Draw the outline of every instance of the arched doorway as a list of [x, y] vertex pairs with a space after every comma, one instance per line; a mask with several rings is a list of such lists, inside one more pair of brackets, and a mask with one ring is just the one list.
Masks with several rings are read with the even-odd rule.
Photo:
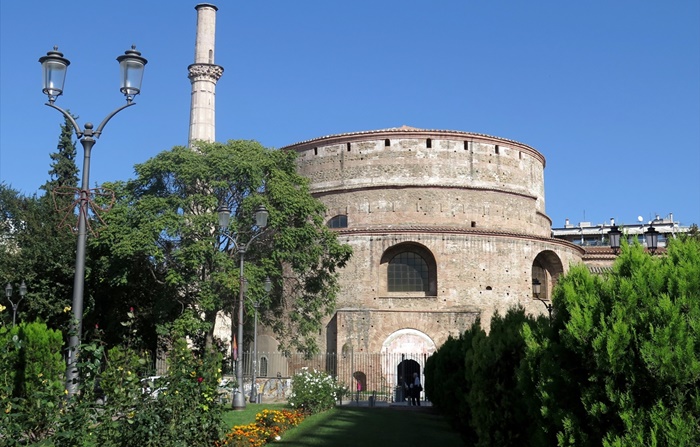
[[533, 261], [532, 266], [532, 283], [536, 280], [540, 282], [540, 292], [538, 298], [544, 300], [549, 300], [553, 289], [559, 277], [563, 272], [563, 265], [558, 255], [554, 252], [550, 250], [546, 250], [539, 253]]
[[387, 385], [394, 389], [394, 401], [401, 402], [407, 398], [406, 385], [411, 382], [414, 373], [418, 373], [421, 383], [425, 383], [423, 375], [425, 363], [428, 357], [436, 351], [436, 345], [428, 335], [415, 329], [401, 329], [389, 335], [382, 345], [383, 367]]
[[421, 374], [421, 366], [417, 361], [413, 359], [407, 358], [403, 354], [401, 362], [397, 366], [396, 370], [397, 380], [396, 386], [405, 387], [410, 384], [414, 373], [418, 373], [419, 377]]

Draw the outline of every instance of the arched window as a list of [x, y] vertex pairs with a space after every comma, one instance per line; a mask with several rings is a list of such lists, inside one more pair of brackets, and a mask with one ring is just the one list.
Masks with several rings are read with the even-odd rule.
[[431, 251], [422, 244], [415, 242], [405, 242], [390, 247], [383, 253], [380, 264], [379, 290], [394, 296], [404, 294], [408, 296], [437, 296], [437, 263]]
[[337, 215], [332, 218], [327, 222], [327, 226], [330, 228], [345, 228], [348, 226], [347, 221], [347, 216], [345, 215]]
[[426, 262], [418, 253], [410, 251], [406, 251], [400, 253], [393, 257], [389, 263], [388, 270], [387, 284], [389, 292], [429, 292], [429, 287], [428, 266]]

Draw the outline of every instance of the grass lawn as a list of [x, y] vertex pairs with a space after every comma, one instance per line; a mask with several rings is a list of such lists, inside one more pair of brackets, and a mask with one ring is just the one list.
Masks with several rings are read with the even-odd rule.
[[278, 404], [261, 404], [247, 403], [245, 410], [236, 410], [238, 411], [231, 410], [224, 413], [223, 418], [226, 426], [230, 428], [236, 425], [243, 425], [251, 423], [255, 421], [255, 417], [257, 413], [261, 412], [265, 409], [274, 410], [281, 410], [287, 408], [291, 408], [286, 404], [282, 403]]
[[280, 441], [273, 444], [278, 445], [312, 447], [316, 446], [351, 447], [359, 446], [363, 447], [380, 446], [384, 447], [401, 446], [427, 446], [456, 447], [465, 445], [458, 433], [451, 429], [444, 419], [439, 415], [424, 411], [409, 410], [398, 408], [337, 407], [329, 411], [306, 418], [303, 423], [285, 433]]

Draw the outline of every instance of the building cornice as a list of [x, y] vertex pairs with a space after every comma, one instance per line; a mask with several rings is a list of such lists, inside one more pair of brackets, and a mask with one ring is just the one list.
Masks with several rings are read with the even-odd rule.
[[576, 251], [581, 255], [585, 255], [586, 250], [580, 246], [564, 240], [548, 237], [544, 237], [530, 234], [474, 228], [439, 226], [409, 226], [385, 226], [354, 228], [332, 229], [340, 236], [385, 236], [390, 237], [405, 234], [415, 234], [424, 233], [445, 235], [449, 234], [511, 238], [541, 242], [561, 246]]
[[[343, 193], [369, 191], [375, 190], [402, 189], [407, 189], [418, 188], [422, 189], [431, 188], [446, 189], [469, 190], [474, 190], [490, 192], [494, 192], [518, 196], [533, 200], [537, 200], [536, 196], [531, 194], [498, 188], [448, 184], [442, 184], [423, 183], [419, 184], [387, 184], [368, 186], [349, 187], [341, 184], [337, 187], [333, 187], [312, 189], [311, 192], [314, 197], [323, 196], [336, 193], [338, 191], [342, 191]], [[538, 214], [547, 219], [551, 223], [551, 219], [538, 211]]]
[[503, 143], [528, 153], [542, 163], [543, 168], [546, 164], [546, 159], [540, 152], [530, 146], [517, 141], [485, 134], [451, 130], [423, 129], [406, 126], [376, 130], [354, 132], [323, 136], [282, 147], [281, 150], [290, 150], [301, 151], [321, 144], [325, 145], [342, 144], [342, 143], [402, 137], [411, 138], [455, 139], [460, 141], [498, 143]]

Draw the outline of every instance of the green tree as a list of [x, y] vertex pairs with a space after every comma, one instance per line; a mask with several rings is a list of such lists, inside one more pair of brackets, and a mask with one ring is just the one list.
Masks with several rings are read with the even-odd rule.
[[55, 329], [59, 329], [68, 321], [69, 313], [63, 311], [71, 303], [75, 258], [75, 238], [70, 229], [75, 225], [74, 202], [78, 171], [75, 163], [76, 149], [71, 137], [73, 130], [69, 120], [62, 124], [56, 152], [50, 154], [52, 161], [49, 180], [41, 187], [46, 193], [42, 196], [23, 196], [5, 184], [0, 185], [0, 254], [0, 272], [7, 281], [18, 284], [25, 280], [29, 293], [18, 310], [18, 319], [31, 320], [39, 318]]
[[611, 274], [605, 277], [592, 276], [585, 267], [575, 267], [561, 279], [553, 297], [555, 312], [551, 337], [543, 337], [526, 327], [525, 336], [528, 346], [527, 362], [531, 371], [539, 371], [543, 376], [537, 384], [542, 421], [560, 446], [695, 446], [700, 444], [700, 299], [700, 242], [692, 238], [670, 240], [666, 256], [649, 256], [638, 244], [631, 247], [624, 246]]
[[[78, 186], [78, 168], [76, 164], [76, 158], [77, 152], [75, 142], [73, 141], [74, 127], [66, 117], [60, 128], [61, 130], [57, 147], [57, 151], [49, 155], [53, 161], [49, 170], [50, 180], [45, 183], [42, 188], [49, 196], [56, 187], [63, 187], [74, 188]], [[75, 120], [78, 117], [72, 115]]]
[[[334, 309], [337, 287], [336, 269], [344, 265], [351, 253], [324, 224], [324, 207], [309, 194], [307, 181], [297, 173], [293, 152], [270, 150], [253, 141], [229, 141], [227, 144], [199, 142], [195, 151], [181, 146], [165, 152], [135, 167], [137, 178], [131, 182], [106, 185], [117, 192], [117, 203], [107, 216], [108, 226], [101, 229], [92, 246], [96, 251], [94, 279], [102, 281], [100, 306], [124, 307], [129, 299], [139, 307], [139, 315], [157, 316], [159, 333], [181, 333], [210, 346], [217, 312], [234, 309], [238, 292], [239, 247], [245, 245], [254, 236], [258, 237], [245, 254], [245, 275], [249, 283], [246, 304], [250, 308], [253, 299], [261, 301], [261, 320], [276, 330], [285, 347], [314, 353], [317, 349], [316, 337], [323, 318]], [[217, 227], [217, 208], [224, 204], [233, 212], [229, 231], [236, 244], [220, 236]], [[253, 224], [253, 210], [264, 203], [270, 214], [268, 227], [263, 235]], [[269, 296], [263, 292], [262, 284], [268, 275], [276, 286]], [[109, 315], [110, 309], [97, 311], [102, 316]], [[140, 277], [138, 282], [131, 281], [135, 274]]]

